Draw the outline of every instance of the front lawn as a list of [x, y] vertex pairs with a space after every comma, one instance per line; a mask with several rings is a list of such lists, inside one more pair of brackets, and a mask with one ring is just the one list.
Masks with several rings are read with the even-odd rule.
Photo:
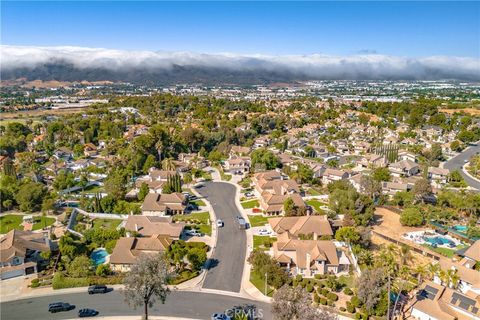
[[268, 217], [265, 217], [261, 215], [248, 215], [249, 220], [250, 222], [250, 226], [253, 227], [263, 226], [267, 224], [268, 224]]
[[109, 219], [95, 218], [93, 221], [93, 228], [98, 229], [116, 229], [118, 226], [122, 221], [123, 220], [117, 219]]
[[249, 200], [251, 201], [242, 202], [241, 204], [244, 209], [252, 209], [258, 207], [259, 207], [259, 201], [257, 200]]
[[259, 249], [265, 251], [269, 250], [272, 245], [277, 239], [276, 237], [264, 236], [254, 235], [253, 238], [253, 242], [254, 250], [257, 249]]
[[23, 230], [23, 226], [21, 226], [21, 224], [23, 220], [23, 216], [19, 215], [6, 215], [1, 217], [0, 218], [0, 232], [1, 234], [5, 234], [12, 230], [13, 229], [19, 230]]
[[320, 214], [324, 214], [324, 212], [320, 207], [325, 205], [325, 203], [315, 199], [311, 199], [306, 201], [306, 204], [314, 208], [315, 211]]
[[210, 217], [209, 212], [194, 212], [196, 213], [192, 213], [183, 215], [174, 215], [173, 217], [173, 221], [177, 221], [194, 222], [194, 220], [196, 220], [200, 223], [204, 224], [208, 224], [209, 222]]
[[34, 217], [34, 224], [32, 228], [32, 230], [37, 230], [50, 226], [54, 223], [56, 219], [55, 218], [39, 216], [35, 216], [37, 217]]
[[193, 225], [200, 233], [211, 236], [212, 230], [212, 226], [209, 224], [199, 224], [197, 225]]
[[192, 204], [196, 205], [197, 207], [206, 206], [205, 202], [203, 200], [199, 199], [192, 201], [188, 201]]
[[[250, 276], [250, 282], [263, 294], [265, 294], [265, 281], [264, 276], [261, 275], [257, 272], [252, 270]], [[267, 296], [272, 297], [274, 292], [274, 288], [269, 286], [267, 286]]]

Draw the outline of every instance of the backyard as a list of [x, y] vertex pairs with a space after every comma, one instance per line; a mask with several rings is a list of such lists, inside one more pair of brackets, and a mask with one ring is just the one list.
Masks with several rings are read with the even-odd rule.
[[95, 218], [93, 221], [93, 228], [98, 229], [116, 229], [118, 226], [122, 221], [123, 220], [117, 219], [107, 219]]
[[327, 205], [325, 203], [320, 201], [316, 199], [311, 199], [306, 201], [306, 204], [314, 208], [315, 211], [320, 214], [325, 214], [324, 210], [323, 210], [319, 207]]
[[[23, 215], [5, 215], [0, 218], [0, 233], [3, 234], [7, 233], [13, 229], [19, 230], [23, 230], [23, 226], [21, 225], [23, 221]], [[33, 225], [32, 230], [38, 230], [51, 225], [55, 222], [55, 218], [39, 216], [35, 216]]]

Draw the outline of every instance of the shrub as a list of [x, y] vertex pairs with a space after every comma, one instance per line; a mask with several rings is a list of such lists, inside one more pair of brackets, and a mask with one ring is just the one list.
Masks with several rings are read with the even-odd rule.
[[76, 287], [82, 287], [89, 286], [89, 279], [85, 277], [83, 278], [73, 278], [71, 277], [65, 278], [62, 273], [58, 272], [57, 272], [54, 277], [52, 283], [53, 290], [54, 289], [60, 289]]
[[320, 289], [320, 293], [324, 296], [327, 296], [329, 294], [329, 290], [325, 288], [321, 288], [323, 289]]
[[320, 297], [319, 302], [321, 305], [326, 305], [327, 304], [327, 300], [325, 298], [321, 298]]
[[336, 301], [338, 300], [338, 295], [337, 295], [333, 293], [328, 293], [326, 296], [329, 300]]
[[30, 287], [31, 286], [32, 288], [36, 288], [40, 286], [40, 282], [38, 278], [34, 278], [36, 279], [32, 279]]
[[300, 275], [296, 275], [295, 280], [298, 282], [302, 281], [303, 277], [302, 279], [302, 275], [298, 274]]
[[346, 308], [345, 307], [341, 307], [338, 309], [342, 312], [346, 312]]
[[355, 315], [355, 319], [361, 320], [362, 318], [362, 314], [360, 313], [356, 313]]
[[361, 303], [360, 298], [359, 300], [358, 296], [352, 296], [352, 297], [350, 301], [350, 302], [355, 308], [360, 307]]
[[309, 283], [306, 287], [306, 291], [310, 293], [313, 292], [314, 287], [310, 284]]
[[101, 264], [97, 266], [96, 271], [96, 275], [99, 276], [104, 277], [110, 275], [112, 272], [109, 264]]
[[320, 296], [318, 294], [314, 294], [313, 297], [314, 302], [318, 304], [320, 300]]
[[326, 285], [322, 282], [318, 282], [318, 287], [320, 288], [324, 288], [325, 286]]
[[334, 307], [335, 306], [334, 301], [328, 300], [327, 303], [328, 306]]
[[105, 243], [105, 247], [106, 251], [110, 254], [112, 253], [117, 241], [118, 240], [111, 240]]
[[351, 296], [353, 295], [353, 291], [349, 288], [346, 288], [343, 290], [344, 294]]
[[354, 314], [356, 310], [355, 306], [354, 306], [349, 302], [347, 302], [346, 306], [348, 307], [346, 308], [348, 312], [353, 314], [353, 312]]
[[298, 281], [295, 279], [293, 279], [292, 284], [293, 287], [297, 287], [298, 285]]

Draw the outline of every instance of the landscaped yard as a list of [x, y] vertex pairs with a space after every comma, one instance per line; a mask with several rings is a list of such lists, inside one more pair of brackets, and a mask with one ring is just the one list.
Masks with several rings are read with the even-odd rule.
[[465, 248], [465, 246], [457, 246], [456, 248], [452, 249], [439, 247], [435, 248], [427, 244], [422, 244], [422, 246], [426, 247], [433, 251], [449, 258], [453, 258], [455, 252], [463, 248]]
[[254, 235], [253, 238], [253, 243], [254, 249], [258, 249], [263, 250], [265, 251], [270, 249], [272, 243], [276, 241], [278, 239], [275, 237]]
[[246, 201], [241, 203], [241, 204], [244, 209], [252, 209], [258, 207], [259, 207], [259, 201], [257, 200], [249, 200], [251, 201]]
[[116, 229], [121, 222], [123, 220], [117, 219], [107, 219], [95, 218], [93, 221], [93, 228], [97, 229], [101, 228], [106, 229]]
[[8, 233], [11, 229], [23, 230], [23, 226], [19, 225], [21, 224], [23, 220], [23, 216], [19, 215], [6, 215], [1, 217], [0, 218], [0, 233], [3, 234]]
[[212, 226], [209, 224], [197, 224], [199, 225], [194, 225], [198, 231], [204, 234], [211, 236], [212, 230]]
[[325, 203], [315, 199], [311, 199], [306, 201], [306, 204], [314, 208], [314, 209], [317, 213], [324, 214], [324, 212], [320, 207], [325, 205]]
[[307, 194], [312, 196], [316, 196], [321, 195], [323, 194], [317, 190], [313, 188], [309, 188], [311, 189], [308, 189]]
[[[250, 275], [250, 282], [260, 291], [264, 294], [265, 294], [265, 278], [256, 272], [252, 271]], [[270, 298], [272, 296], [274, 292], [274, 288], [269, 286], [267, 286], [267, 294]]]
[[202, 206], [206, 206], [205, 202], [203, 200], [200, 199], [192, 201], [189, 202], [199, 207]]
[[101, 193], [105, 192], [104, 188], [101, 186], [92, 185], [88, 187], [81, 193], [90, 194], [97, 193]]
[[203, 224], [208, 224], [209, 222], [210, 217], [209, 212], [194, 212], [196, 213], [192, 213], [183, 215], [177, 215], [173, 216], [173, 221], [187, 221], [185, 222], [196, 220]]
[[250, 222], [250, 226], [253, 227], [263, 226], [267, 224], [268, 224], [268, 217], [265, 217], [261, 215], [248, 215], [249, 220]]
[[37, 217], [34, 217], [34, 224], [32, 228], [32, 230], [38, 230], [51, 225], [55, 222], [56, 219], [55, 218], [39, 216], [35, 216]]

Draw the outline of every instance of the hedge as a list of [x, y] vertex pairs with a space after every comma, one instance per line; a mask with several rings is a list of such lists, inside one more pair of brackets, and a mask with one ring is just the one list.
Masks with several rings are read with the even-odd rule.
[[54, 290], [59, 289], [78, 287], [84, 287], [89, 286], [89, 279], [87, 278], [78, 278], [64, 277], [62, 273], [57, 272], [54, 277], [53, 279], [52, 286]]

